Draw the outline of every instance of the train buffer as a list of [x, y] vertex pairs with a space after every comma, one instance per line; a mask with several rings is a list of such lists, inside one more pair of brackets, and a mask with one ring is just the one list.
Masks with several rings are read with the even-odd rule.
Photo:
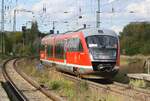
[[136, 73], [138, 74], [127, 74], [127, 75], [130, 79], [134, 79], [147, 81], [150, 82], [150, 74], [140, 73]]

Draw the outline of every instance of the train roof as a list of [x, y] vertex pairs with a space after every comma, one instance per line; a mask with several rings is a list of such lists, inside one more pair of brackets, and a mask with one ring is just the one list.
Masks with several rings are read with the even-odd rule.
[[111, 36], [118, 37], [118, 36], [114, 31], [106, 29], [94, 28], [85, 28], [87, 29], [82, 29], [75, 31], [69, 31], [65, 33], [57, 34], [52, 34], [44, 37], [43, 39], [46, 39], [50, 37], [54, 37], [60, 35], [64, 35], [71, 34], [77, 32], [83, 32], [85, 38], [86, 37], [96, 35], [107, 35]]
[[86, 37], [96, 35], [107, 35], [111, 36], [118, 37], [118, 36], [114, 31], [106, 29], [92, 28], [88, 28], [90, 29], [85, 29], [81, 31], [84, 33], [84, 37]]

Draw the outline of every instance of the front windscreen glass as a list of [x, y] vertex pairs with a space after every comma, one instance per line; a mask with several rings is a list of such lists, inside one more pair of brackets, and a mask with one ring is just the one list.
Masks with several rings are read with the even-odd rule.
[[92, 55], [94, 59], [116, 59], [117, 51], [117, 38], [111, 36], [101, 35], [96, 35], [94, 36], [90, 36], [86, 38], [87, 44], [88, 47], [90, 52]]

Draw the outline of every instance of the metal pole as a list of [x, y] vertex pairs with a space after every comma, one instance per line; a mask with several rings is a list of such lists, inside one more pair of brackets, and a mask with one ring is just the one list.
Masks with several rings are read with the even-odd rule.
[[150, 74], [150, 61], [149, 60], [147, 61], [148, 67], [148, 74]]
[[1, 31], [4, 32], [4, 0], [2, 0], [2, 4], [1, 15]]
[[2, 55], [4, 52], [4, 0], [2, 0], [2, 4], [1, 15], [1, 31], [2, 35], [1, 33], [1, 37], [2, 43], [1, 41], [2, 49]]
[[97, 19], [96, 27], [99, 28], [100, 26], [100, 0], [98, 0], [98, 7], [97, 16], [96, 20]]
[[55, 25], [57, 22], [58, 21], [56, 21], [52, 21], [53, 25], [53, 30], [55, 34], [55, 28], [56, 30]]
[[55, 34], [55, 21], [53, 21], [53, 30]]
[[17, 12], [16, 8], [14, 11], [14, 15], [13, 26], [13, 32], [16, 32], [16, 10]]

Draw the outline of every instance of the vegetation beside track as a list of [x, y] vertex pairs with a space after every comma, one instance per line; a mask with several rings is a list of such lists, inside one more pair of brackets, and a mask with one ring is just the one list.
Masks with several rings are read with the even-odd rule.
[[145, 84], [145, 82], [141, 81], [135, 81], [131, 80], [131, 82], [127, 76], [128, 73], [147, 73], [147, 69], [144, 65], [145, 61], [149, 56], [145, 57], [147, 56], [139, 55], [135, 55], [137, 56], [121, 56], [120, 70], [119, 72], [114, 79], [115, 81], [123, 83], [130, 84], [136, 87], [146, 88], [149, 87], [149, 84]]
[[[31, 28], [23, 28], [21, 33], [21, 31], [14, 32], [8, 31], [4, 32], [4, 38], [3, 40], [5, 44], [4, 43], [4, 47], [3, 51], [4, 51], [3, 53], [1, 48], [0, 50], [0, 54], [1, 53], [13, 56], [37, 56], [39, 55], [40, 43], [40, 39], [46, 35], [48, 34], [44, 33], [41, 33], [38, 29], [38, 23], [36, 22], [32, 22], [31, 24]], [[0, 48], [1, 46], [2, 38], [0, 34]], [[1, 35], [1, 31], [0, 33]]]
[[136, 87], [145, 88], [146, 86], [146, 82], [143, 80], [130, 80], [130, 83], [128, 84], [135, 86]]
[[3, 60], [8, 58], [10, 56], [4, 55], [0, 53], [0, 60]]
[[54, 68], [47, 67], [39, 68], [37, 70], [37, 65], [40, 63], [35, 60], [34, 60], [27, 59], [23, 60], [18, 63], [19, 65], [18, 67], [28, 75], [38, 82], [42, 86], [46, 87], [50, 90], [54, 92], [65, 99], [67, 99], [69, 101], [122, 101], [121, 98], [122, 97], [115, 96], [110, 95], [112, 94], [106, 93], [101, 94], [97, 92], [96, 91], [96, 90], [90, 88], [86, 82], [80, 82], [76, 83], [68, 80], [63, 77], [60, 73], [56, 72]]

